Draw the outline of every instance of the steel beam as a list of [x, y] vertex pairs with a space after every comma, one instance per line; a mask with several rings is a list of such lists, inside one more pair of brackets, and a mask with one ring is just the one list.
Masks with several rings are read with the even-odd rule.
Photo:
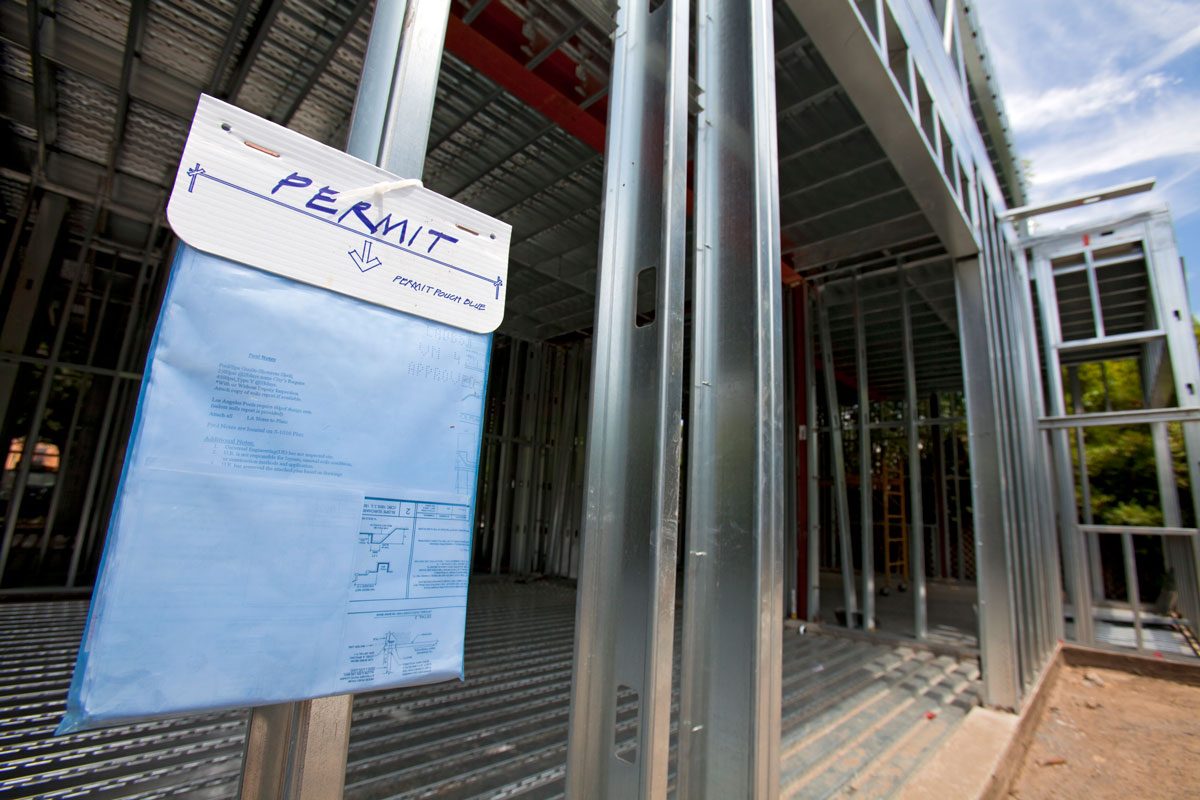
[[234, 66], [234, 74], [219, 96], [235, 104], [263, 45], [271, 33], [276, 18], [283, 5], [283, 0], [264, 0], [258, 7], [254, 18], [247, 33], [245, 43], [239, 53]]
[[281, 113], [272, 114], [273, 119], [283, 125], [288, 125], [319, 80], [326, 74], [327, 68], [349, 35], [356, 27], [372, 0], [356, 0], [355, 4], [350, 10], [346, 18], [334, 34], [332, 40], [317, 63], [313, 66], [302, 86], [298, 89], [294, 98]]
[[582, 142], [598, 152], [605, 152], [605, 125], [570, 97], [529, 69], [468, 24], [456, 17], [451, 17], [447, 30], [446, 43], [447, 50]]
[[[617, 10], [604, 184], [605, 199], [598, 283], [587, 453], [586, 506], [579, 583], [566, 782], [569, 796], [596, 798], [655, 798], [667, 795], [681, 434], [687, 111], [688, 2], [667, 0], [652, 13], [647, 3], [624, 3]], [[638, 325], [638, 285], [651, 279], [657, 289], [654, 321]], [[617, 727], [618, 705], [631, 703], [636, 722], [628, 738]]]
[[681, 659], [679, 797], [683, 800], [742, 797], [775, 798], [780, 790], [781, 641], [784, 533], [782, 316], [772, 4], [766, 0], [700, 0], [696, 8], [696, 74], [702, 93], [696, 141], [694, 345], [683, 648]]
[[58, 130], [57, 119], [58, 106], [56, 77], [43, 51], [43, 39], [53, 40], [57, 25], [57, 16], [47, 9], [43, 9], [43, 0], [26, 0], [26, 27], [27, 39], [26, 45], [30, 54], [31, 73], [34, 101], [34, 113], [37, 136], [37, 156], [36, 171], [43, 174], [46, 158], [56, 143]]
[[1155, 408], [1121, 411], [1086, 413], [1071, 415], [1062, 414], [1043, 417], [1039, 420], [1039, 426], [1045, 430], [1110, 426], [1124, 426], [1163, 423], [1184, 423], [1193, 424], [1200, 423], [1200, 408], [1182, 407], [1180, 408]]
[[205, 92], [214, 96], [219, 92], [221, 84], [237, 46], [241, 41], [246, 19], [254, 0], [238, 0], [223, 44], [208, 82]]
[[[40, 43], [42, 58], [49, 63], [62, 66], [87, 76], [103, 86], [116, 90], [120, 84], [123, 50], [85, 30], [74, 25], [60, 15], [54, 18], [54, 36]], [[131, 96], [181, 120], [189, 120], [195, 108], [199, 87], [170, 73], [140, 63], [130, 84]], [[28, 50], [33, 42], [21, 7], [14, 3], [0, 4], [0, 41], [10, 42]]]
[[[979, 251], [977, 235], [942, 171], [942, 161], [929, 147], [940, 147], [940, 140], [929, 144], [904, 92], [892, 76], [887, 63], [889, 45], [904, 46], [905, 42], [877, 44], [859, 16], [856, 3], [843, 0], [816, 3], [805, 0], [785, 0], [816, 45], [909, 190], [951, 256], [964, 258]], [[966, 137], [980, 138], [960, 93], [956, 102], [950, 80], [937, 80], [949, 67], [944, 52], [922, 55], [920, 68], [943, 116], [957, 112], [951, 138], [967, 151]], [[928, 15], [928, 8], [912, 13], [901, 3], [867, 4], [871, 16], [890, 5], [912, 48], [921, 48], [924, 30], [922, 13]], [[976, 159], [979, 172], [991, 174], [986, 154]], [[982, 140], [968, 152], [983, 152]], [[931, 14], [928, 27], [936, 27]]]
[[148, 13], [149, 0], [131, 0], [122, 59], [120, 82], [118, 86], [114, 119], [114, 126], [107, 159], [105, 194], [113, 180], [125, 141], [125, 131], [127, 124], [130, 105], [130, 87], [136, 64], [140, 63], [140, 54]]
[[[1081, 530], [1087, 533], [1123, 535], [1127, 534], [1140, 535], [1150, 535], [1164, 537], [1200, 537], [1200, 529], [1174, 526], [1173, 525], [1159, 526], [1102, 525], [1098, 524], [1080, 525]], [[1167, 478], [1173, 481], [1173, 477], [1168, 474], [1158, 476], [1160, 481]]]
[[857, 229], [814, 242], [795, 245], [788, 250], [794, 258], [797, 269], [802, 272], [846, 259], [876, 252], [885, 248], [930, 237], [933, 231], [920, 211], [915, 213]]

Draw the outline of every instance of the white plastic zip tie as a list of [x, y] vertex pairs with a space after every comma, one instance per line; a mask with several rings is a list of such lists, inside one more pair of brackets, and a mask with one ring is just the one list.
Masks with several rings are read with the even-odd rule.
[[391, 181], [385, 181], [354, 190], [339, 192], [338, 200], [355, 200], [368, 197], [381, 197], [392, 192], [412, 188], [420, 188], [424, 186], [420, 179], [403, 178]]

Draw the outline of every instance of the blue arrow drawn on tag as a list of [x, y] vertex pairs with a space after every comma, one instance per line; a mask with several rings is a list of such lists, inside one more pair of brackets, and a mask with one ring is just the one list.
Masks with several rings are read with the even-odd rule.
[[372, 248], [372, 244], [370, 240], [364, 240], [361, 252], [354, 250], [347, 251], [355, 265], [360, 271], [365, 273], [371, 269], [382, 265], [382, 261], [377, 257], [371, 256]]

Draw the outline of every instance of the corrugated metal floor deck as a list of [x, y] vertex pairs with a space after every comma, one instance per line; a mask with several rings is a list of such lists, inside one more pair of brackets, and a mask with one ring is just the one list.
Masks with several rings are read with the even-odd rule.
[[[466, 682], [361, 695], [355, 702], [346, 791], [348, 799], [398, 798], [553, 797], [562, 795], [575, 594], [568, 586], [480, 580], [472, 587]], [[239, 711], [185, 717], [49, 738], [61, 714], [86, 611], [84, 601], [0, 604], [0, 798], [226, 798], [235, 796], [247, 713]], [[885, 797], [892, 793], [977, 702], [978, 664], [909, 648], [789, 631], [784, 632], [783, 796], [810, 797]]]

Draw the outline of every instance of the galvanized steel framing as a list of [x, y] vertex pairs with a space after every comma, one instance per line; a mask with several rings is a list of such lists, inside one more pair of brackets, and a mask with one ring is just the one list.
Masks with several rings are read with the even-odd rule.
[[697, 78], [701, 91], [696, 144], [695, 274], [687, 521], [681, 662], [679, 794], [683, 798], [776, 797], [779, 791], [782, 646], [784, 491], [784, 452], [782, 290], [779, 279], [780, 247], [771, 5], [766, 0], [732, 3], [715, 0], [697, 5]]
[[[568, 753], [567, 793], [578, 797], [627, 798], [664, 796], [667, 788], [680, 477], [683, 356], [685, 182], [687, 111], [688, 2], [667, 0], [654, 11], [645, 3], [623, 5], [617, 12], [604, 190], [605, 201], [595, 322], [585, 505]], [[627, 736], [618, 726], [618, 708], [631, 702], [636, 723]], [[651, 319], [639, 304], [640, 283], [654, 287]]]
[[[1200, 617], [1200, 537], [1195, 527], [1185, 527], [1176, 486], [1177, 476], [1168, 436], [1169, 424], [1180, 424], [1195, 524], [1199, 496], [1197, 455], [1200, 451], [1200, 371], [1191, 316], [1185, 307], [1186, 289], [1168, 212], [1164, 209], [1028, 241], [1040, 314], [1049, 406], [1040, 425], [1053, 444], [1063, 565], [1071, 604], [1072, 638], [1088, 645], [1101, 645], [1099, 606], [1111, 606], [1104, 596], [1101, 575], [1100, 539], [1108, 534], [1121, 537], [1121, 563], [1136, 649], [1147, 648], [1134, 547], [1134, 536], [1160, 536], [1167, 565], [1174, 571], [1181, 615], [1194, 627]], [[1152, 442], [1162, 516], [1162, 526], [1109, 525], [1093, 523], [1085, 444], [1087, 428], [1107, 425], [1148, 426]], [[1141, 367], [1144, 408], [1086, 412], [1080, 398], [1078, 364], [1135, 358]], [[1122, 329], [1110, 334], [1104, 314], [1121, 310], [1130, 303], [1100, 287], [1100, 270], [1129, 265], [1143, 283], [1144, 297], [1133, 306], [1134, 324], [1113, 316]], [[1081, 336], [1073, 320], [1069, 327], [1059, 314], [1068, 301], [1056, 278], [1081, 273], [1087, 290], [1083, 298], [1092, 324]], [[1070, 376], [1071, 408], [1068, 413], [1062, 374]], [[1118, 255], [1098, 259], [1097, 250]], [[1072, 433], [1076, 450], [1070, 451]]]
[[[479, 474], [474, 569], [580, 580], [567, 783], [573, 796], [658, 797], [667, 791], [683, 433], [688, 437], [678, 790], [681, 797], [773, 796], [779, 791], [780, 643], [784, 609], [829, 621], [820, 593], [822, 558], [839, 569], [846, 626], [877, 628], [875, 445], [904, 442], [914, 639], [930, 634], [926, 579], [976, 580], [985, 702], [1018, 709], [1065, 631], [1060, 562], [1079, 641], [1094, 642], [1102, 536], [1119, 535], [1137, 644], [1145, 646], [1133, 537], [1160, 535], [1179, 581], [1184, 617], [1200, 622], [1200, 534], [1183, 523], [1200, 515], [1200, 368], [1166, 214], [1121, 221], [1120, 239], [1145, 242], [1155, 323], [1140, 331], [1106, 332], [1092, 247], [1082, 248], [1095, 329], [1085, 338], [1062, 339], [1051, 262], [1066, 240], [1018, 240], [1024, 194], [971, 10], [962, 0], [697, 1], [694, 256], [690, 409], [683, 409], [689, 10], [686, 0], [621, 4], [613, 27], [606, 3], [533, 0], [518, 9], [531, 48], [518, 59], [473, 28], [499, 9], [484, 1], [454, 15], [449, 0], [379, 3], [369, 28], [359, 0], [329, 16], [330, 29], [270, 100], [271, 114], [407, 177], [431, 167], [444, 191], [523, 224], [513, 244], [509, 318], [494, 351]], [[132, 246], [102, 241], [94, 220], [111, 214], [146, 232], [116, 361], [93, 364], [100, 325], [83, 364], [62, 361], [66, 314], [44, 358], [6, 336], [0, 362], [0, 422], [20, 369], [42, 368], [26, 442], [37, 441], [53, 384], [67, 368], [107, 384], [65, 582], [71, 588], [96, 560], [136, 395], [137, 361], [153, 323], [168, 248], [159, 240], [163, 186], [120, 167], [136, 148], [132, 118], [151, 109], [177, 129], [193, 104], [194, 88], [142, 53], [158, 52], [141, 13], [129, 16], [119, 48], [34, 0], [0, 12], [5, 39], [29, 54], [29, 106], [15, 115], [33, 134], [34, 168], [0, 174], [26, 191], [0, 275], [0, 291], [13, 277], [20, 240], [35, 278], [50, 279], [49, 254], [70, 199], [90, 206], [92, 224], [74, 232], [78, 267], [66, 277], [68, 309], [95, 254]], [[1085, 427], [1149, 424], [1157, 450], [1163, 527], [1094, 525], [1088, 502]], [[213, 12], [230, 25], [202, 31], [213, 57], [201, 84], [230, 98], [261, 97], [279, 76], [281, 43], [312, 10], [277, 0]], [[115, 99], [116, 117], [104, 164], [61, 146], [57, 72], [87, 74]], [[1074, 364], [1104, 350], [1142, 353], [1152, 382], [1144, 410], [1084, 412]], [[247, 787], [269, 759], [262, 732], [281, 725], [292, 733], [293, 765], [303, 763], [307, 726], [349, 719], [348, 699], [256, 713]], [[1167, 428], [1182, 423], [1193, 509], [1175, 503]], [[9, 558], [32, 459], [21, 459], [0, 544], [0, 580]], [[38, 536], [42, 561], [63, 509], [58, 484]], [[81, 459], [74, 444], [88, 423], [75, 407], [62, 462]], [[545, 77], [559, 58], [576, 67], [577, 86], [565, 88]], [[326, 759], [322, 780], [335, 779], [339, 746], [313, 741]], [[847, 460], [857, 461], [858, 503], [850, 501]], [[353, 125], [343, 120], [361, 55]], [[880, 309], [889, 314], [895, 341], [880, 343]], [[99, 313], [115, 304], [111, 274]], [[607, 128], [588, 108], [607, 101]], [[603, 37], [613, 32], [611, 70]], [[856, 416], [840, 402], [852, 390]]]

